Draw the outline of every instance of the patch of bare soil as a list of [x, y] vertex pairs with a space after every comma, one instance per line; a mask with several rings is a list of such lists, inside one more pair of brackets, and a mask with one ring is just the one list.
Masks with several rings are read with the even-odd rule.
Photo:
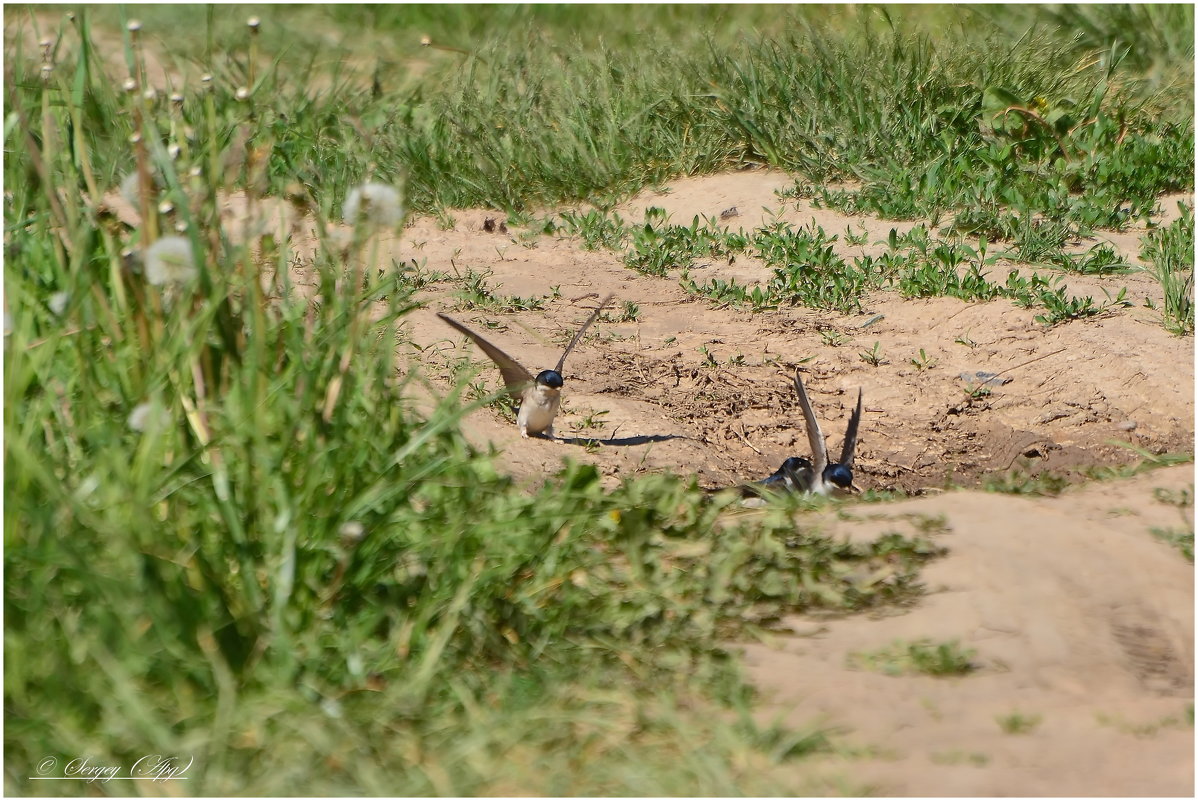
[[[806, 441], [789, 377], [801, 363], [813, 402], [835, 450], [859, 386], [866, 402], [857, 461], [863, 487], [916, 491], [1017, 468], [1062, 470], [1137, 461], [1136, 453], [1116, 442], [1152, 452], [1193, 449], [1193, 339], [1172, 337], [1146, 309], [1124, 309], [1047, 330], [1033, 319], [1036, 313], [1004, 301], [967, 303], [951, 298], [904, 301], [896, 293], [877, 292], [866, 300], [863, 314], [850, 316], [798, 308], [757, 314], [713, 305], [685, 293], [674, 280], [642, 276], [625, 268], [615, 253], [583, 251], [573, 240], [485, 232], [486, 211], [458, 212], [454, 230], [441, 230], [432, 219], [418, 219], [398, 237], [381, 243], [381, 262], [455, 274], [484, 271], [497, 293], [546, 299], [557, 286], [560, 298], [546, 300], [545, 310], [506, 314], [469, 311], [457, 315], [535, 370], [553, 365], [565, 341], [601, 295], [615, 293], [614, 309], [627, 300], [641, 310], [635, 322], [599, 322], [566, 363], [565, 402], [558, 433], [600, 442], [599, 450], [543, 441], [520, 442], [514, 427], [485, 410], [472, 417], [471, 430], [502, 449], [512, 471], [536, 478], [568, 456], [594, 463], [612, 479], [639, 470], [694, 472], [705, 486], [721, 486], [767, 475], [787, 456], [804, 452]], [[830, 233], [869, 230], [871, 246], [901, 224], [782, 203], [773, 192], [789, 182], [781, 173], [753, 171], [680, 181], [661, 194], [648, 193], [618, 210], [635, 221], [650, 204], [666, 208], [677, 221], [739, 209], [725, 224], [751, 228], [774, 216], [815, 221]], [[420, 368], [448, 378], [447, 363], [467, 352], [486, 359], [434, 317], [432, 309], [455, 312], [457, 285], [433, 284], [422, 295], [431, 310], [412, 313], [404, 324]], [[1133, 300], [1157, 290], [1150, 276], [1135, 274], [1086, 279], [1116, 292], [1126, 285]], [[999, 373], [1009, 382], [971, 399], [969, 373]], [[861, 357], [877, 343], [882, 363], [874, 366]], [[764, 280], [769, 273], [761, 267], [740, 280]], [[488, 367], [483, 374], [496, 387], [498, 372]], [[589, 415], [603, 427], [580, 428]], [[843, 245], [846, 257], [863, 248]]]
[[[933, 538], [949, 552], [921, 573], [929, 593], [910, 609], [882, 617], [796, 617], [788, 621], [798, 635], [743, 647], [749, 676], [763, 692], [764, 716], [779, 716], [799, 727], [818, 719], [850, 745], [837, 755], [803, 762], [804, 780], [841, 776], [885, 796], [1193, 796], [1194, 784], [1192, 708], [1194, 679], [1194, 569], [1177, 551], [1151, 537], [1150, 528], [1181, 525], [1178, 509], [1154, 499], [1153, 490], [1193, 488], [1191, 466], [1154, 471], [1129, 480], [1091, 484], [1050, 500], [965, 492], [853, 510], [849, 521], [829, 515], [822, 523], [841, 537], [872, 537], [891, 530], [907, 531], [932, 518], [947, 528]], [[925, 638], [973, 649], [974, 672], [950, 678], [890, 674], [861, 668], [858, 655]], [[1014, 729], [1017, 714], [1025, 730]]]

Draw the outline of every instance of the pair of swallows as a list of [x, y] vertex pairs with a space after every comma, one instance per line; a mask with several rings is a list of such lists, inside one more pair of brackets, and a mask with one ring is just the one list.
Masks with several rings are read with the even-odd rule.
[[[852, 469], [862, 408], [862, 394], [859, 389], [856, 407], [849, 420], [839, 461], [830, 462], [826, 443], [800, 375], [796, 369], [794, 384], [804, 418], [806, 431], [813, 458], [790, 457], [771, 475], [746, 487], [750, 492], [760, 489], [826, 495], [839, 495], [854, 491]], [[553, 422], [560, 407], [560, 392], [564, 382], [561, 372], [569, 354], [612, 297], [608, 294], [585, 321], [571, 340], [554, 368], [542, 371], [535, 376], [505, 352], [461, 323], [441, 313], [437, 315], [444, 322], [472, 339], [499, 368], [508, 393], [519, 402], [517, 425], [523, 439], [538, 433], [554, 438]]]

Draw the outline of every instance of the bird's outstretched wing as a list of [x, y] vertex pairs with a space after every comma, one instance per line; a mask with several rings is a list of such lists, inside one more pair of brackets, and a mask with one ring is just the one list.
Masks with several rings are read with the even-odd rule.
[[820, 476], [828, 465], [828, 460], [826, 444], [803, 384], [798, 370], [796, 370], [794, 382], [805, 422], [805, 426], [814, 462], [814, 475]]
[[862, 392], [860, 388], [856, 407], [850, 418], [846, 431], [839, 463], [851, 469], [854, 456], [858, 432], [862, 411]]
[[554, 370], [560, 374], [568, 355], [578, 342], [586, 330], [594, 321], [613, 296], [610, 294], [600, 302], [598, 306], [587, 320], [582, 325], [567, 346]]
[[455, 320], [438, 312], [438, 317], [447, 324], [468, 336], [487, 354], [498, 367], [508, 391], [513, 398], [519, 400], [525, 388], [534, 382], [534, 377], [523, 367], [510, 356], [478, 334]]

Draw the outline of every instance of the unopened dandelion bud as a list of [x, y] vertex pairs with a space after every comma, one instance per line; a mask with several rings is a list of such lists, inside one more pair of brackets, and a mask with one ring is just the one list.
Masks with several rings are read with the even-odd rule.
[[123, 89], [128, 92], [134, 92], [137, 88], [137, 83], [135, 79], [131, 78], [126, 78], [122, 84]]

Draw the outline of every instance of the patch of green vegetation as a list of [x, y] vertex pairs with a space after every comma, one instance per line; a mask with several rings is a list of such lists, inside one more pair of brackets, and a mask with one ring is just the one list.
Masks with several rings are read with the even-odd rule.
[[1193, 206], [1179, 202], [1181, 216], [1167, 227], [1153, 231], [1142, 239], [1141, 257], [1152, 264], [1152, 272], [1160, 283], [1164, 294], [1163, 322], [1167, 329], [1178, 335], [1192, 334], [1194, 330], [1194, 222]]
[[976, 767], [983, 767], [990, 763], [990, 757], [983, 752], [969, 752], [961, 750], [950, 750], [941, 752], [935, 752], [930, 755], [930, 759], [936, 764], [947, 765], [956, 765], [967, 764]]
[[1168, 528], [1152, 527], [1149, 533], [1169, 545], [1176, 548], [1189, 562], [1194, 563], [1194, 532], [1193, 528], [1186, 529], [1169, 527]]
[[973, 660], [976, 653], [973, 649], [964, 648], [956, 641], [937, 643], [929, 639], [921, 639], [913, 642], [896, 642], [889, 646], [870, 652], [854, 653], [849, 656], [848, 663], [850, 667], [884, 673], [891, 676], [914, 675], [918, 674], [938, 677], [967, 675], [979, 667]]
[[460, 308], [470, 310], [478, 309], [496, 312], [511, 312], [544, 309], [544, 298], [521, 297], [513, 295], [502, 295], [487, 286], [486, 279], [490, 276], [490, 272], [480, 273], [468, 269], [466, 274], [460, 278], [462, 289], [459, 294]]
[[1017, 468], [1000, 475], [994, 475], [984, 478], [982, 482], [983, 489], [993, 492], [1054, 497], [1058, 495], [1069, 485], [1070, 479], [1066, 476], [1046, 470], [1033, 473]]
[[1112, 727], [1123, 733], [1130, 734], [1137, 737], [1152, 737], [1164, 730], [1192, 727], [1193, 723], [1193, 707], [1190, 703], [1182, 714], [1172, 715], [1166, 715], [1156, 719], [1144, 722], [1132, 722], [1119, 715], [1110, 715], [1100, 712], [1096, 714], [1096, 719], [1099, 725]]
[[1042, 716], [1037, 714], [1029, 715], [1018, 711], [996, 717], [996, 721], [1003, 732], [1010, 735], [1018, 735], [1030, 733], [1038, 727], [1042, 721]]

